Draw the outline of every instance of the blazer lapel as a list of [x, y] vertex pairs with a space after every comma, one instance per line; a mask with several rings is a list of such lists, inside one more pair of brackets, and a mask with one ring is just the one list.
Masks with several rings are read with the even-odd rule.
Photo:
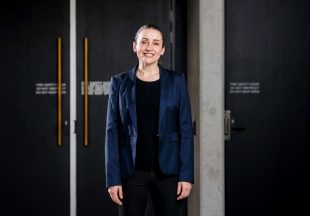
[[161, 123], [164, 117], [165, 111], [165, 107], [168, 101], [166, 100], [169, 100], [168, 95], [169, 92], [167, 83], [168, 81], [168, 75], [164, 68], [159, 65], [160, 71], [160, 100], [159, 117], [158, 130], [159, 135], [161, 133], [160, 129], [161, 127]]
[[129, 112], [133, 125], [135, 129], [135, 135], [137, 135], [137, 123], [136, 104], [136, 73], [135, 75], [136, 67], [137, 67], [136, 65], [129, 73], [129, 75], [127, 80], [125, 84], [125, 87], [127, 91], [126, 96], [127, 104]]

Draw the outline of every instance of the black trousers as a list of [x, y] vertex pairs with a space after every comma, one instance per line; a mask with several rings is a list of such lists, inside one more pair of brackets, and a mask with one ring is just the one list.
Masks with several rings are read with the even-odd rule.
[[150, 196], [154, 212], [156, 216], [182, 216], [183, 206], [184, 200], [177, 200], [177, 190], [178, 176], [168, 176], [163, 174], [159, 172], [149, 171], [144, 171], [136, 170], [134, 175], [131, 177], [122, 179], [123, 197], [123, 205], [119, 207], [119, 216], [139, 216], [154, 215], [147, 212], [148, 199]]

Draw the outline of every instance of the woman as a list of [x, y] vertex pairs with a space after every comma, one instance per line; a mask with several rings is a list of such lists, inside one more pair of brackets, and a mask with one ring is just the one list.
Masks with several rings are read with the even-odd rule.
[[133, 69], [116, 75], [111, 78], [111, 84], [107, 115], [105, 150], [106, 166], [106, 183], [111, 199], [120, 206], [120, 215], [133, 216], [145, 216], [148, 194], [150, 194], [155, 214], [159, 216], [181, 215], [181, 208], [183, 200], [189, 195], [193, 181], [193, 140], [191, 114], [188, 92], [184, 75], [173, 71], [166, 70], [158, 64], [160, 57], [165, 53], [164, 37], [163, 33], [156, 25], [144, 25], [137, 31], [133, 45], [133, 50], [137, 55], [139, 62]]

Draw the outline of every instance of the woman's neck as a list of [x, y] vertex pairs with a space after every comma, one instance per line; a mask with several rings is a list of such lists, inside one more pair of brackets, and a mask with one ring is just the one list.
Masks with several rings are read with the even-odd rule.
[[156, 64], [148, 65], [144, 65], [140, 63], [139, 64], [136, 76], [140, 79], [146, 81], [155, 81], [159, 79], [160, 77], [159, 67], [158, 66], [156, 62]]
[[152, 64], [150, 65], [146, 65], [142, 63], [139, 63], [139, 64], [138, 68], [142, 75], [143, 73], [143, 76], [150, 76], [155, 75], [159, 73], [159, 68], [157, 64], [157, 63]]

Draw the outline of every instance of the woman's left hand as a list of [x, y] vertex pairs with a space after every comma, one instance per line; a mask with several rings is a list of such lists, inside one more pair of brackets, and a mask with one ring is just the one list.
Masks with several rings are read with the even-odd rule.
[[177, 191], [177, 200], [180, 200], [189, 196], [192, 186], [192, 184], [188, 182], [178, 182]]

